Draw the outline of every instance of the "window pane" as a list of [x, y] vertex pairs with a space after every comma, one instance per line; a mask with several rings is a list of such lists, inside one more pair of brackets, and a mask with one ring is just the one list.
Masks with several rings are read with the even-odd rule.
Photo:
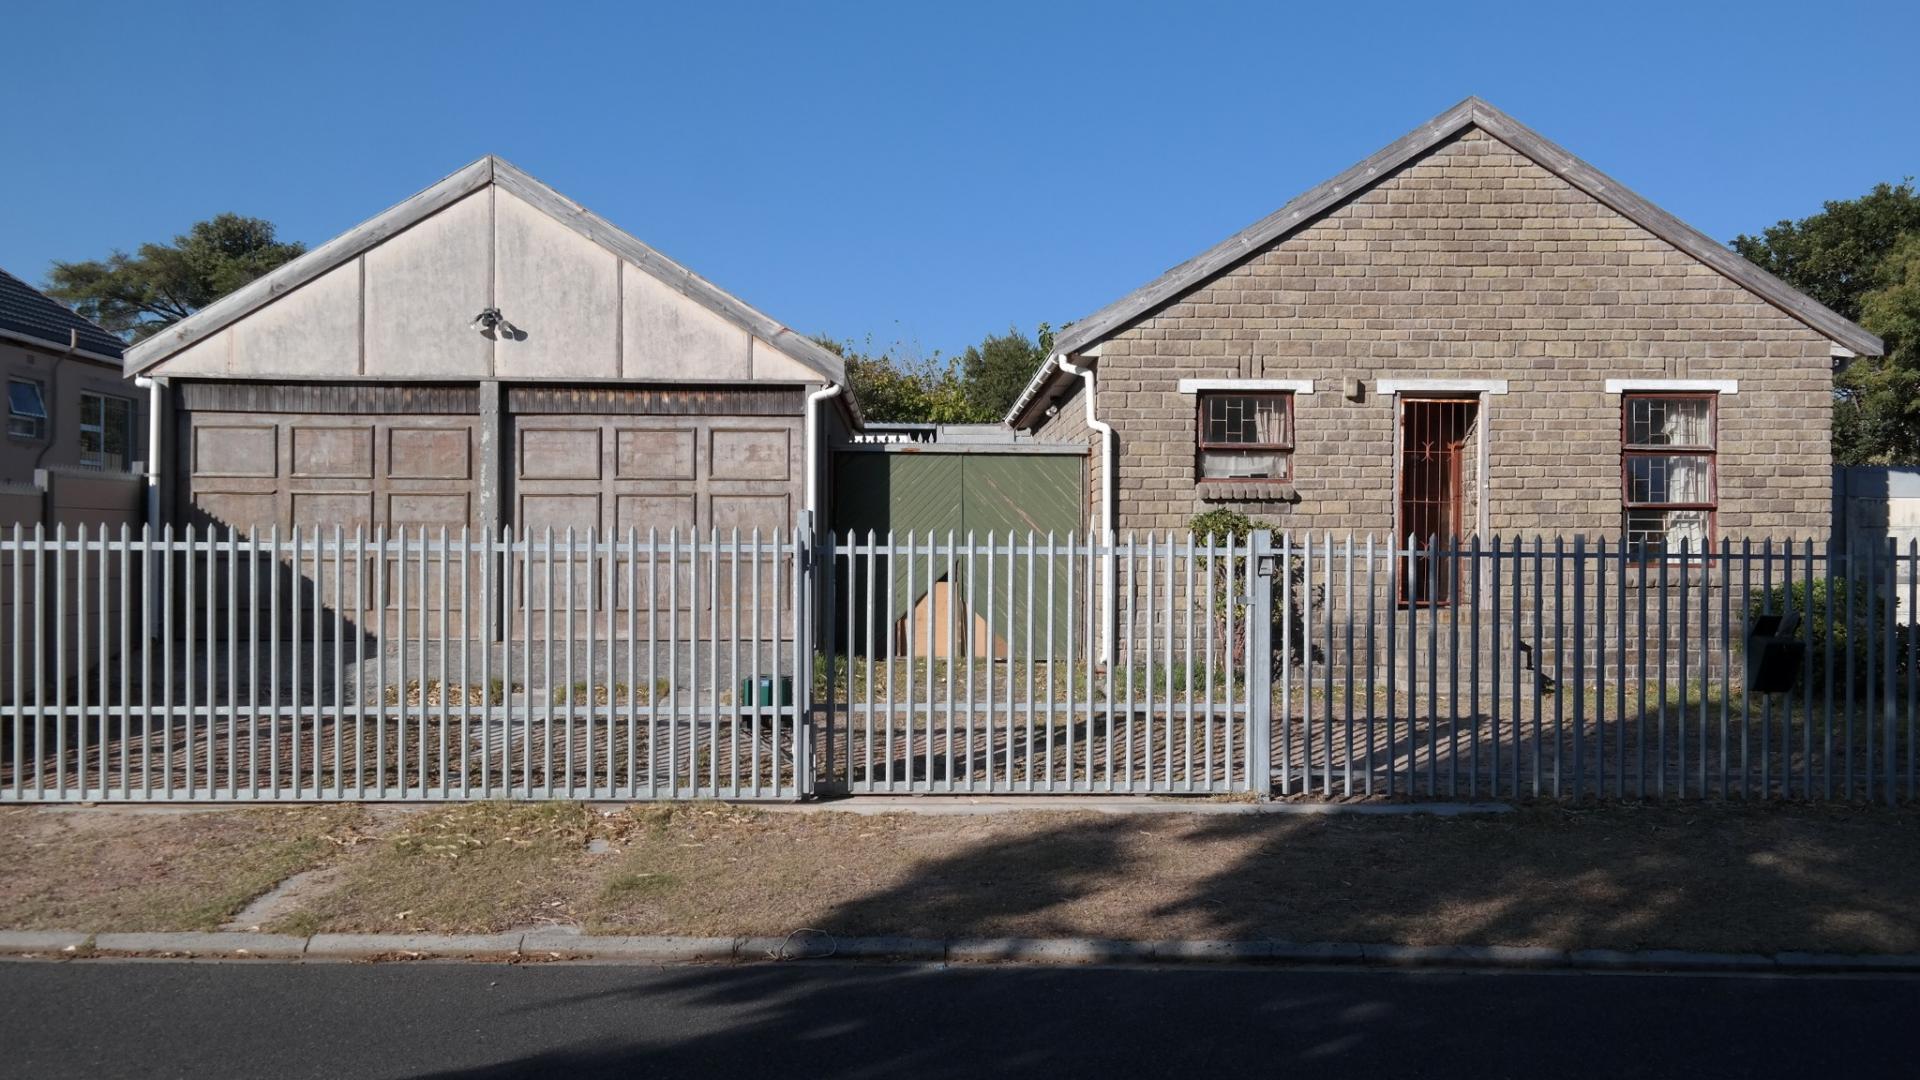
[[1206, 479], [1284, 479], [1286, 475], [1286, 454], [1279, 452], [1208, 451], [1201, 452], [1201, 478]]
[[1284, 400], [1279, 396], [1209, 395], [1205, 398], [1201, 437], [1202, 442], [1212, 444], [1284, 445], [1290, 443], [1290, 434], [1286, 429], [1287, 412]]
[[1630, 397], [1627, 402], [1627, 442], [1633, 446], [1665, 446], [1711, 448], [1713, 444], [1711, 428], [1711, 400], [1699, 398]]
[[10, 381], [8, 386], [10, 414], [14, 416], [42, 419], [46, 417], [44, 403], [39, 386], [31, 382], [19, 381]]
[[1629, 551], [1636, 558], [1645, 558], [1680, 550], [1682, 543], [1689, 554], [1698, 554], [1708, 543], [1708, 510], [1660, 510], [1632, 509], [1627, 511], [1626, 532]]
[[1705, 503], [1711, 501], [1710, 456], [1697, 455], [1632, 455], [1627, 458], [1628, 475], [1627, 498], [1630, 503]]
[[132, 439], [131, 404], [128, 400], [115, 398], [105, 400], [103, 446], [107, 458], [106, 467], [114, 469], [124, 469], [130, 460], [129, 455]]

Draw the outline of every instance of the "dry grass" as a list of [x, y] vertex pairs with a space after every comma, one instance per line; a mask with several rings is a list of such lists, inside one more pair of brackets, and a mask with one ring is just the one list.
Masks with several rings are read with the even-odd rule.
[[327, 893], [265, 929], [300, 934], [326, 931], [437, 932], [485, 932], [538, 923], [568, 923], [577, 918], [575, 898], [591, 891], [586, 883], [597, 869], [586, 848], [596, 836], [615, 836], [631, 824], [625, 813], [608, 814], [576, 802], [527, 804], [474, 803], [416, 814], [375, 848], [345, 866], [339, 883]]
[[[1920, 811], [1797, 806], [1538, 808], [1495, 817], [1106, 814], [1050, 810], [967, 817], [770, 812], [703, 803], [606, 810], [573, 803], [460, 805], [403, 814], [397, 826], [340, 861], [338, 884], [267, 927], [285, 932], [348, 931], [484, 932], [542, 924], [576, 924], [598, 933], [777, 935], [805, 925], [842, 935], [1178, 937], [1773, 951], [1920, 952]], [[331, 858], [342, 838], [364, 836], [349, 807], [147, 816], [16, 811], [2, 816], [12, 841], [0, 856], [0, 887], [13, 927], [206, 928], [284, 875]]]
[[11, 929], [54, 929], [147, 931], [212, 930], [283, 878], [330, 862], [368, 840], [371, 816], [362, 808], [342, 806], [256, 809], [179, 813], [76, 812], [23, 808], [0, 811], [0, 924]]
[[738, 810], [673, 808], [645, 811], [594, 895], [580, 900], [587, 927], [600, 933], [777, 934], [805, 925], [843, 934], [1177, 937], [1740, 950], [1920, 951], [1920, 815], [1879, 811], [1610, 809], [1586, 812], [1543, 810], [1496, 818], [1227, 816], [1113, 816], [1051, 812], [969, 818], [756, 813]]

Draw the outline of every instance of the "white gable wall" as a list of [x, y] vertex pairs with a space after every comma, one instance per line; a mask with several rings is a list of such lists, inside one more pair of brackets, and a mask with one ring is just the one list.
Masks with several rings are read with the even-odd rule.
[[[822, 375], [507, 190], [489, 184], [322, 275], [274, 299], [155, 366], [154, 375], [250, 378], [438, 380], [640, 380], [650, 382], [823, 381]], [[498, 307], [516, 333], [490, 336], [473, 329], [474, 316], [488, 306]]]

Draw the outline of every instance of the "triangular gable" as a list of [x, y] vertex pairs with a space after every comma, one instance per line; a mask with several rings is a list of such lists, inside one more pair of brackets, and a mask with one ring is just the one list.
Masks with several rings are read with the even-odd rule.
[[1879, 355], [1885, 350], [1881, 340], [1676, 218], [1486, 102], [1472, 96], [1340, 174], [1307, 191], [1263, 219], [1060, 332], [1054, 350], [1005, 417], [1007, 423], [1020, 424], [1058, 372], [1056, 356], [1081, 354], [1120, 330], [1315, 221], [1468, 128], [1475, 127], [1854, 354]]
[[[490, 155], [128, 349], [124, 362], [127, 375], [138, 374], [203, 345], [217, 348], [214, 338], [297, 290], [312, 313], [301, 311], [294, 320], [362, 318], [360, 337], [381, 333], [389, 321], [364, 294], [365, 315], [346, 313], [339, 298], [351, 287], [348, 278], [365, 273], [352, 265], [363, 256], [386, 257], [381, 247], [414, 229], [440, 230], [449, 244], [462, 242], [461, 216], [486, 210], [502, 215], [486, 223], [500, 238], [525, 238], [529, 246], [552, 245], [556, 226], [614, 256], [605, 272], [619, 279], [612, 287], [623, 302], [631, 295], [636, 327], [686, 340], [709, 339], [722, 328], [738, 333], [744, 372], [760, 378], [844, 383], [844, 363], [839, 357], [728, 293], [507, 162]], [[321, 348], [314, 350], [313, 370], [271, 372], [263, 374], [310, 376], [349, 375]], [[472, 366], [457, 362], [445, 370], [430, 368], [407, 373], [416, 378], [471, 378]], [[462, 297], [459, 319], [470, 318], [481, 304]], [[263, 324], [257, 335], [267, 337], [285, 330]], [[506, 196], [483, 204], [489, 186]], [[495, 266], [472, 266], [472, 272], [492, 276]], [[609, 318], [604, 312], [583, 312], [582, 319]], [[691, 312], [675, 298], [686, 298], [700, 310]], [[617, 342], [624, 325], [611, 333]]]

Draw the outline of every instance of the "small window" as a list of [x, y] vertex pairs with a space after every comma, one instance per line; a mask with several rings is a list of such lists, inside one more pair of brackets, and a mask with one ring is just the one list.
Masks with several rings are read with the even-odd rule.
[[1651, 561], [1685, 545], [1690, 552], [1699, 553], [1712, 544], [1717, 503], [1716, 452], [1717, 399], [1713, 394], [1644, 394], [1623, 395], [1623, 485], [1625, 544], [1638, 561]]
[[132, 403], [127, 399], [84, 392], [81, 397], [80, 442], [80, 465], [84, 468], [118, 472], [127, 470], [132, 442]]
[[1207, 392], [1199, 395], [1197, 444], [1198, 478], [1201, 482], [1284, 481], [1291, 479], [1290, 457], [1293, 446], [1292, 392], [1249, 393]]
[[47, 428], [47, 414], [41, 388], [37, 383], [25, 380], [9, 379], [8, 384], [8, 436], [21, 439], [36, 440], [45, 439]]

